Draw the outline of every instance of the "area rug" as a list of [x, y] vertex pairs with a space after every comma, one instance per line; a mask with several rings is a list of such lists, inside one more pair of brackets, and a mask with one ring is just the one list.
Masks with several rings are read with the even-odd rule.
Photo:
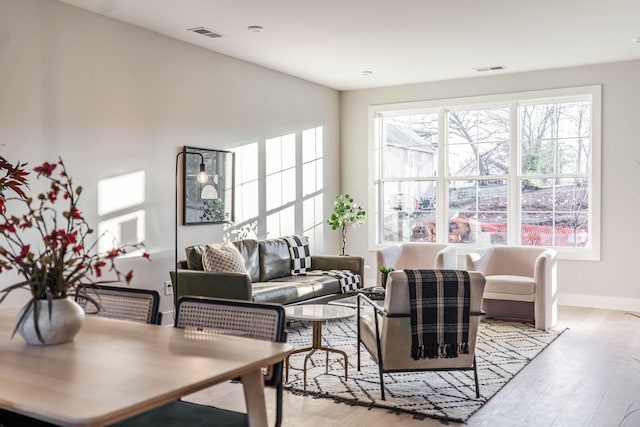
[[[307, 363], [307, 388], [304, 392], [302, 366], [306, 353], [290, 356], [289, 378], [284, 387], [294, 393], [333, 399], [339, 402], [370, 407], [376, 407], [412, 414], [417, 418], [431, 417], [449, 421], [464, 422], [507, 383], [534, 358], [557, 338], [564, 331], [558, 330], [539, 331], [529, 324], [485, 319], [480, 324], [476, 353], [481, 398], [475, 398], [475, 385], [472, 371], [413, 372], [385, 374], [386, 401], [381, 400], [377, 366], [366, 350], [362, 348], [361, 372], [356, 370], [356, 342], [355, 319], [325, 322], [323, 326], [323, 344], [345, 351], [349, 355], [348, 380], [344, 378], [343, 357], [330, 352], [328, 373], [325, 373], [325, 352], [317, 351]], [[288, 342], [296, 348], [308, 347], [311, 342], [311, 327], [309, 323], [293, 321], [288, 329]]]

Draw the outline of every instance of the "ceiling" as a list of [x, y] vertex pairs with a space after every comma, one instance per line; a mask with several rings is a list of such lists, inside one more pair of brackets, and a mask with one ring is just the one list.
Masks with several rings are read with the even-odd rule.
[[[348, 90], [545, 69], [599, 63], [640, 59], [640, 0], [459, 0], [453, 1], [419, 0], [59, 0], [66, 3], [186, 42], [339, 90]], [[216, 39], [187, 31], [195, 27], [205, 27], [224, 36]], [[505, 65], [505, 70], [479, 72], [474, 68], [485, 68]], [[262, 32], [248, 31], [253, 24], [264, 27]], [[371, 71], [371, 75], [363, 75], [363, 71]]]

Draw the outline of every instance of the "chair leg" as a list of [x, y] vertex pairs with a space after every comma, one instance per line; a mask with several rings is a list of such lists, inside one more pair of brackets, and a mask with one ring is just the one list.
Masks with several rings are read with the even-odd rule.
[[478, 398], [480, 397], [479, 388], [479, 383], [477, 369], [476, 358], [474, 354], [474, 374], [476, 393], [476, 398]]
[[380, 381], [381, 397], [382, 400], [385, 400], [385, 392], [384, 383], [382, 366], [379, 363], [379, 377]]
[[276, 387], [276, 414], [275, 427], [281, 427], [282, 422], [283, 400], [283, 384], [281, 380]]
[[357, 371], [360, 371], [361, 365], [361, 357], [360, 352], [361, 348], [360, 331], [360, 295], [356, 296], [357, 302], [356, 324], [357, 330]]

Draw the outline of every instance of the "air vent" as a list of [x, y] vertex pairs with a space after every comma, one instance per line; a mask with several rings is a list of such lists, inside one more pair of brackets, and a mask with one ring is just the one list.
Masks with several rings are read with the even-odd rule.
[[222, 35], [211, 30], [205, 27], [194, 27], [196, 28], [191, 28], [187, 30], [190, 31], [212, 38], [220, 38], [223, 36]]
[[480, 68], [474, 68], [475, 71], [479, 72], [496, 71], [500, 70], [504, 70], [508, 67], [501, 65], [499, 66], [495, 66]]

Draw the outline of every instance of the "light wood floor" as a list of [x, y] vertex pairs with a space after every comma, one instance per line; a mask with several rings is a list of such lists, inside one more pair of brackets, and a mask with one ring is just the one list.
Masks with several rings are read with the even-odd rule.
[[[636, 426], [640, 426], [640, 315], [617, 311], [568, 307], [559, 307], [559, 325], [570, 328], [545, 350], [467, 421], [467, 425], [491, 427], [536, 426]], [[443, 426], [442, 421], [431, 419], [417, 420], [406, 414], [399, 415], [380, 409], [371, 409], [335, 403], [329, 399], [317, 399], [294, 395], [284, 390], [284, 427], [307, 426], [369, 426]], [[226, 384], [211, 388], [192, 396], [191, 400], [239, 410], [244, 408], [242, 389], [238, 384]], [[274, 408], [272, 394], [269, 389], [266, 403], [270, 411]], [[463, 424], [449, 423], [450, 427]]]

